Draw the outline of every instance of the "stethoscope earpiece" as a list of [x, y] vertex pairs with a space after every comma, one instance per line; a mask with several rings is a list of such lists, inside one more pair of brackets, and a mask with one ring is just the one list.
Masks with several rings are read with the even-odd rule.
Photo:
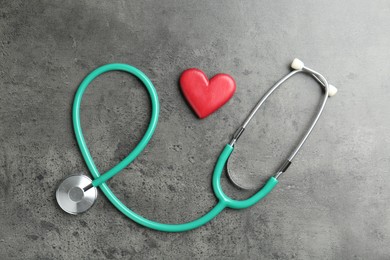
[[[300, 59], [296, 58], [292, 61], [291, 66], [291, 68], [295, 70], [305, 70], [309, 72], [312, 70], [310, 69], [308, 69]], [[330, 84], [328, 84], [328, 96], [331, 97], [335, 95], [336, 95], [337, 91], [338, 91], [336, 87]], [[326, 91], [326, 84], [324, 80], [325, 79], [320, 79], [316, 73], [311, 73], [312, 75], [325, 89]]]
[[338, 89], [334, 86], [330, 84], [328, 85], [329, 89], [328, 92], [328, 96], [331, 97], [335, 95], [336, 95], [336, 94], [338, 91]]
[[300, 59], [296, 58], [295, 58], [291, 64], [291, 68], [295, 69], [296, 70], [301, 70], [304, 68], [304, 64]]

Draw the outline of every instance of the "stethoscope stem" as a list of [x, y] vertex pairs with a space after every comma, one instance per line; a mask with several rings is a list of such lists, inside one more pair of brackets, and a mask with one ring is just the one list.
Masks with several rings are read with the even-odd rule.
[[84, 192], [85, 192], [94, 187], [92, 183], [88, 185], [83, 188], [82, 188]]

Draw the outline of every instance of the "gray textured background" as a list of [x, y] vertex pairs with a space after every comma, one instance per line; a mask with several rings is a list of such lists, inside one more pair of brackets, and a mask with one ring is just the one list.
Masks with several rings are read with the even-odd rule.
[[[0, 0], [0, 259], [7, 259], [149, 258], [272, 259], [390, 259], [390, 138], [390, 91], [390, 1], [384, 1], [195, 1], [36, 1]], [[289, 71], [288, 64], [296, 56], [323, 74], [340, 89], [338, 95], [330, 100], [317, 127], [276, 189], [263, 201], [252, 208], [240, 211], [226, 210], [212, 222], [197, 230], [178, 234], [161, 233], [141, 227], [123, 216], [101, 195], [92, 210], [77, 217], [61, 212], [53, 196], [61, 179], [70, 174], [87, 171], [76, 144], [71, 123], [71, 106], [78, 84], [91, 70], [105, 63], [116, 62], [129, 63], [143, 70], [155, 84], [161, 103], [160, 121], [153, 139], [143, 154], [121, 174], [109, 182], [113, 190], [133, 209], [151, 219], [173, 223], [189, 221], [207, 212], [216, 203], [210, 184], [213, 167], [221, 149], [255, 103], [273, 83]], [[309, 77], [298, 76], [270, 99], [240, 140], [229, 166], [242, 180], [258, 186], [278, 167], [308, 124], [316, 109], [322, 91]], [[148, 96], [139, 82], [121, 73], [110, 73], [97, 79], [87, 91], [82, 104], [82, 123], [87, 141], [101, 172], [113, 166], [134, 147], [145, 129], [150, 114]], [[219, 72], [231, 73], [237, 83], [237, 92], [228, 104], [205, 120], [198, 120], [182, 98], [178, 85], [178, 76], [187, 67], [198, 67], [211, 76]], [[224, 179], [225, 192], [236, 198], [248, 197], [250, 193], [236, 190]]]

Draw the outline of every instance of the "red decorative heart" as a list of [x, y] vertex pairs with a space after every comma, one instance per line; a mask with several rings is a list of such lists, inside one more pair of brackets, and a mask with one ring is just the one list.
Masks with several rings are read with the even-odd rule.
[[199, 118], [205, 118], [225, 104], [233, 95], [236, 89], [236, 84], [233, 78], [227, 74], [218, 74], [209, 80], [205, 74], [200, 69], [192, 68], [184, 71], [180, 78], [181, 91], [190, 105]]

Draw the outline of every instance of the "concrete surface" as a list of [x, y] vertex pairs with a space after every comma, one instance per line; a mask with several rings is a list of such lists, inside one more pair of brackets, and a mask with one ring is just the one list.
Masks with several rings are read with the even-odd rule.
[[[390, 34], [390, 1], [385, 1], [164, 1], [40, 1], [0, 0], [0, 259], [191, 259], [390, 259], [390, 102]], [[96, 205], [84, 215], [72, 216], [61, 211], [55, 200], [55, 191], [62, 178], [74, 173], [88, 173], [76, 144], [71, 123], [71, 105], [78, 85], [88, 72], [105, 63], [116, 62], [129, 63], [143, 70], [154, 82], [160, 97], [161, 115], [157, 131], [145, 152], [121, 174], [109, 182], [113, 190], [135, 211], [151, 219], [172, 223], [181, 223], [201, 216], [216, 203], [210, 184], [213, 167], [219, 153], [251, 108], [270, 86], [289, 71], [288, 64], [296, 56], [323, 74], [340, 89], [338, 95], [330, 100], [317, 127], [276, 189], [263, 201], [252, 208], [240, 211], [227, 210], [206, 226], [186, 233], [168, 234], [143, 228], [123, 216], [100, 194]], [[322, 92], [309, 77], [298, 76], [272, 97], [239, 141], [229, 166], [234, 173], [257, 187], [272, 174], [302, 134], [314, 113]], [[139, 82], [121, 73], [109, 73], [96, 80], [88, 90], [82, 104], [82, 121], [86, 138], [99, 169], [103, 172], [114, 165], [134, 147], [145, 129], [149, 118], [148, 97]], [[211, 76], [219, 72], [230, 73], [237, 81], [237, 92], [228, 104], [205, 120], [198, 120], [182, 98], [178, 85], [178, 78], [183, 69], [196, 66]], [[251, 193], [237, 190], [224, 178], [225, 192], [236, 198], [245, 198]]]

